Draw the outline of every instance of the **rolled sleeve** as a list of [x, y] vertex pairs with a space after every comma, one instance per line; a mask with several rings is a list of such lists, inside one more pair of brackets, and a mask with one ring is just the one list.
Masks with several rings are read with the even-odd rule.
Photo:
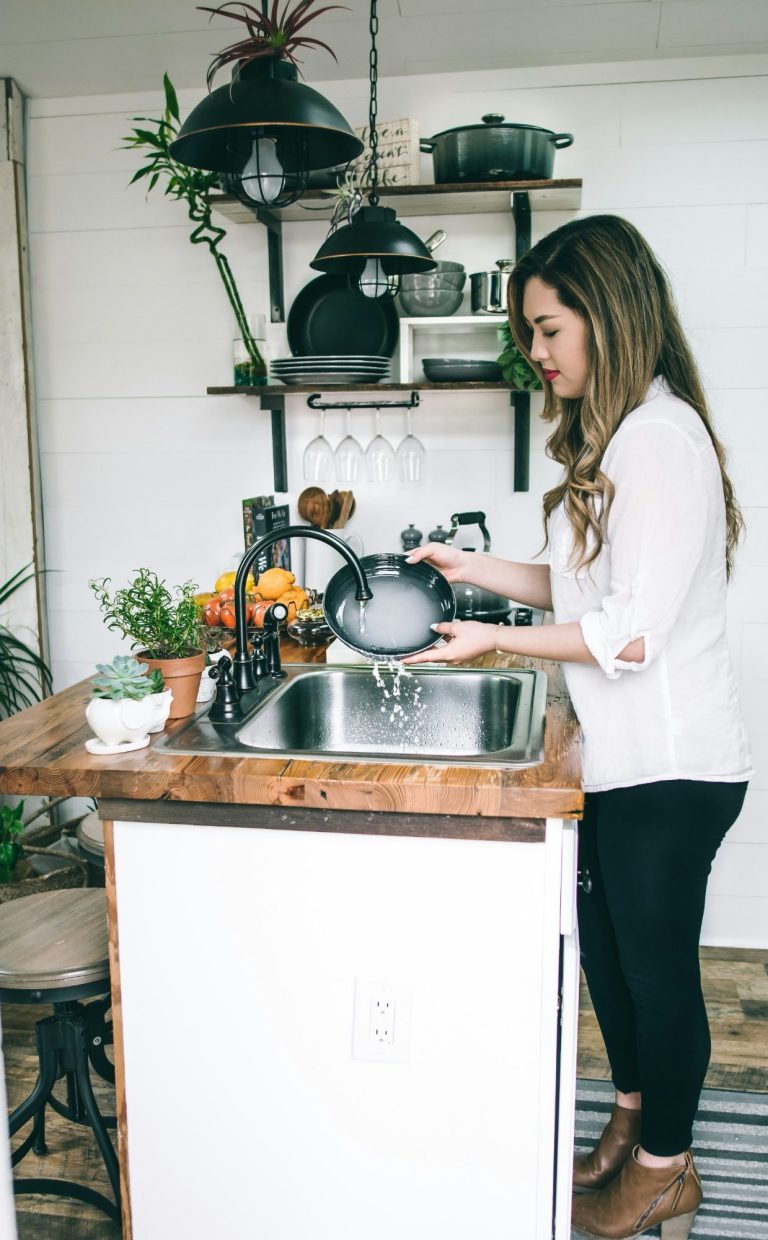
[[[607, 523], [607, 547], [610, 565], [610, 593], [603, 599], [600, 609], [587, 612], [579, 619], [584, 642], [608, 678], [617, 679], [624, 671], [641, 672], [660, 655], [679, 614], [704, 551], [707, 486], [699, 449], [685, 432], [669, 422], [647, 422], [623, 429], [603, 470], [616, 488]], [[627, 645], [641, 637], [644, 641], [644, 661], [630, 663], [617, 657]]]

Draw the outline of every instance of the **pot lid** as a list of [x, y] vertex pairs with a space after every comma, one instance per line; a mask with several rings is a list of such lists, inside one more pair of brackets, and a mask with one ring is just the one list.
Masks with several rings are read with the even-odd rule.
[[554, 137], [556, 132], [546, 128], [533, 125], [510, 122], [506, 122], [503, 115], [493, 113], [482, 116], [482, 123], [454, 127], [438, 133], [428, 140], [433, 143], [439, 138], [452, 134], [474, 131], [485, 131], [494, 129], [528, 130]]

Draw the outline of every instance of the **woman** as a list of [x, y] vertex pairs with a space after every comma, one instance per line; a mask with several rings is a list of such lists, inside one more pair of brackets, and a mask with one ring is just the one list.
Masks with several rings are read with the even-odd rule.
[[573, 1222], [577, 1232], [602, 1239], [636, 1236], [661, 1223], [663, 1240], [686, 1240], [702, 1195], [690, 1150], [692, 1125], [710, 1054], [709, 1028], [701, 990], [698, 949], [707, 880], [717, 848], [741, 810], [751, 767], [725, 635], [727, 581], [742, 523], [692, 355], [684, 336], [665, 275], [636, 228], [616, 216], [595, 216], [567, 224], [546, 237], [519, 261], [509, 285], [509, 316], [514, 339], [544, 379], [545, 418], [556, 423], [547, 450], [564, 468], [562, 480], [543, 497], [549, 565], [513, 563], [433, 543], [410, 553], [410, 562], [427, 559], [453, 581], [466, 581], [555, 614], [553, 625], [523, 629], [462, 622], [434, 626], [449, 642], [405, 662], [457, 662], [494, 650], [561, 660], [583, 735], [584, 818], [579, 830], [579, 869], [591, 874], [592, 890], [579, 892], [579, 929], [584, 971], [608, 1053], [617, 1098], [612, 1117], [595, 1150], [575, 1160]]

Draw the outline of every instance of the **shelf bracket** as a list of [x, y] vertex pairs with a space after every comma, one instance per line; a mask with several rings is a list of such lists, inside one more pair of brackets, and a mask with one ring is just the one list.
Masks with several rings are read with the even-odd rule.
[[281, 394], [266, 393], [260, 396], [261, 408], [271, 412], [271, 428], [274, 488], [276, 492], [287, 492], [288, 488], [286, 441], [285, 412], [285, 397]]
[[512, 196], [512, 212], [515, 225], [515, 256], [518, 260], [531, 248], [531, 215], [530, 198], [528, 192], [514, 192]]
[[307, 399], [307, 404], [310, 409], [322, 411], [333, 409], [342, 409], [346, 410], [361, 409], [401, 408], [406, 409], [416, 409], [420, 403], [419, 392], [411, 391], [409, 401], [384, 401], [380, 400], [349, 402], [351, 401], [320, 402], [320, 393], [313, 393]]
[[514, 459], [513, 488], [515, 492], [528, 492], [530, 482], [530, 393], [523, 391], [513, 391], [510, 395], [510, 401], [514, 409]]
[[[522, 391], [513, 391], [510, 398], [514, 411], [514, 462], [513, 485], [515, 492], [525, 492], [529, 490], [530, 480], [530, 393]], [[524, 191], [515, 191], [512, 196], [512, 211], [515, 228], [515, 256], [518, 261], [531, 247], [531, 210], [529, 193]]]

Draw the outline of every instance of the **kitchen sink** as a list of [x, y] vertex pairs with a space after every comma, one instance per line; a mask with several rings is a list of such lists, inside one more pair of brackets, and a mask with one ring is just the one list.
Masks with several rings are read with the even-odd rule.
[[382, 666], [287, 665], [285, 680], [264, 679], [244, 700], [247, 716], [233, 724], [210, 723], [206, 711], [158, 742], [157, 747], [177, 753], [208, 753], [306, 758], [508, 766], [528, 766], [542, 762], [547, 682], [545, 673], [532, 670], [431, 668], [420, 664], [399, 672]]

